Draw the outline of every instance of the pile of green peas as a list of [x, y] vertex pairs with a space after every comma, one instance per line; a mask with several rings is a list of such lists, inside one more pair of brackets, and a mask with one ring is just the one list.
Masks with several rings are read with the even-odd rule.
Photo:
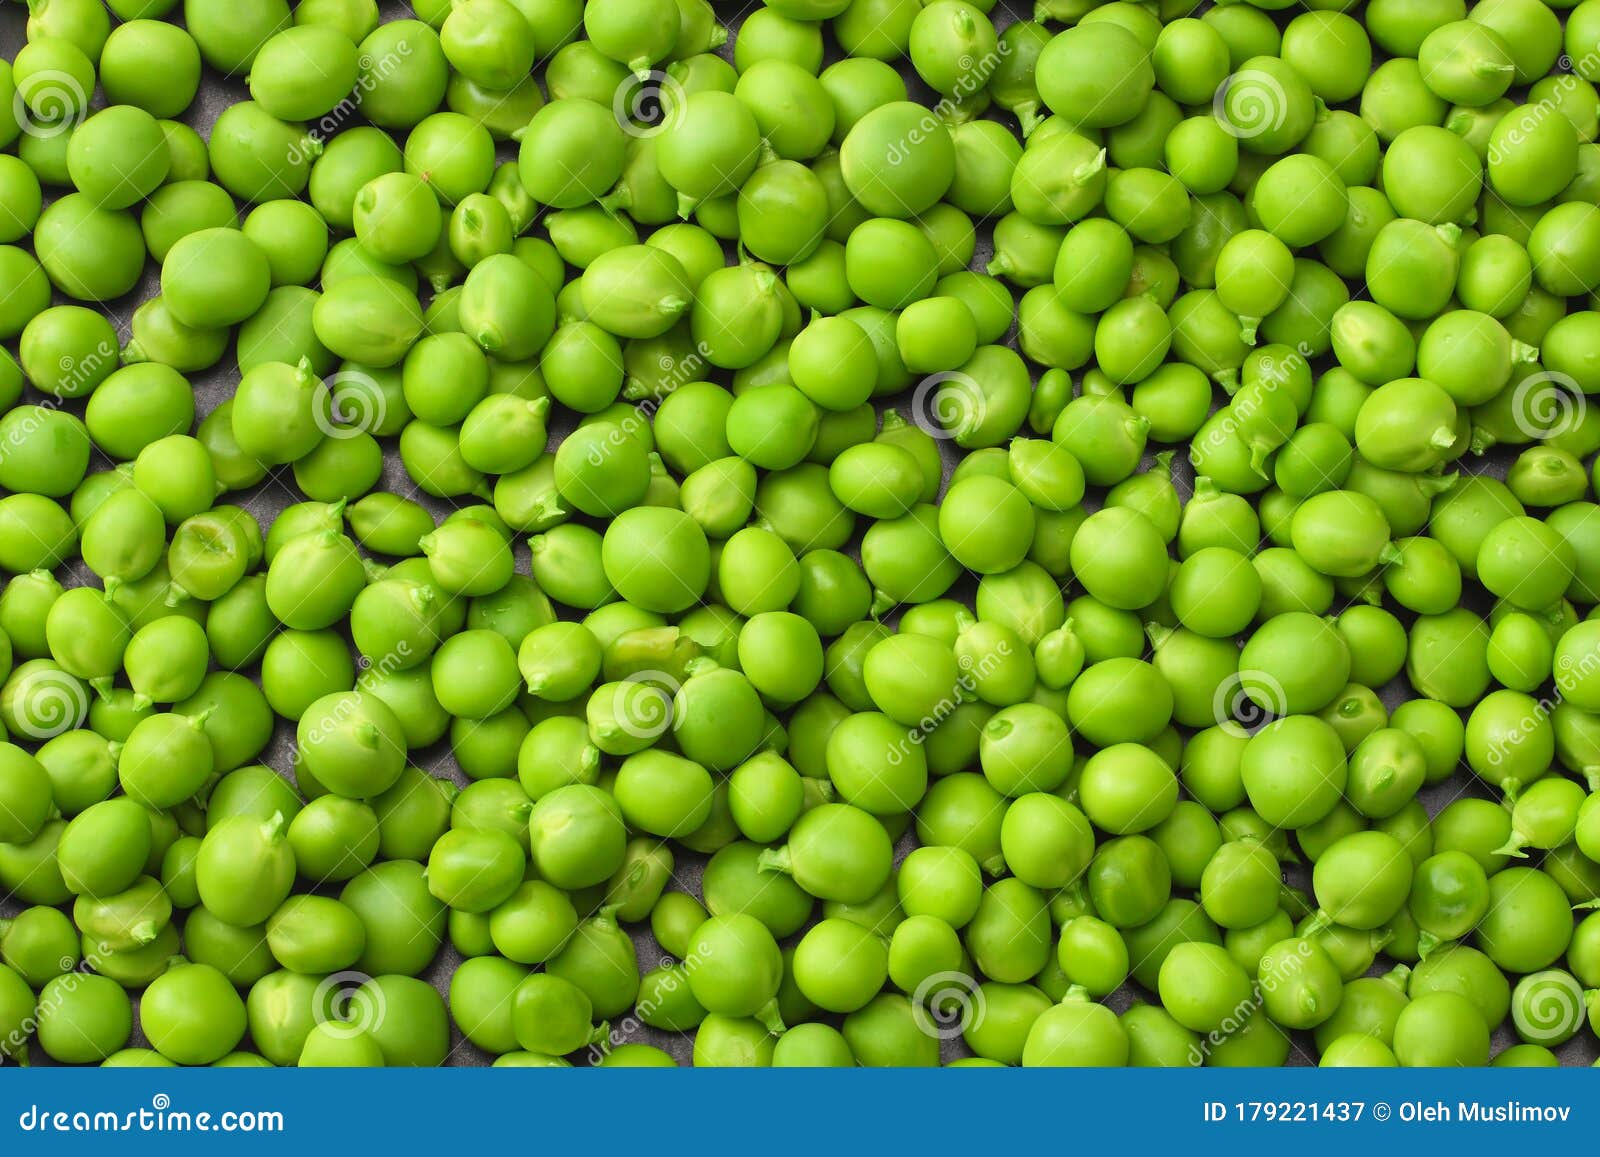
[[[991, 0], [771, 0], [745, 14], [693, 0], [29, 0], [23, 41], [0, 75], [0, 1060], [117, 1065], [676, 1065], [1553, 1065], [1591, 1058], [1600, 1015], [1600, 411], [1600, 0], [1316, 0], [1303, 4], [1041, 0], [1028, 20]], [[202, 84], [222, 75], [248, 87], [202, 135], [186, 120]]]

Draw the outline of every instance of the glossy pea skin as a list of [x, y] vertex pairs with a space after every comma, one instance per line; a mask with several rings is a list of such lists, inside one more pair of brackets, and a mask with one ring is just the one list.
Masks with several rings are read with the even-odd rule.
[[116, 982], [104, 977], [90, 975], [81, 978], [59, 977], [48, 982], [40, 991], [40, 1002], [45, 1010], [39, 1015], [36, 1030], [40, 1047], [52, 1058], [63, 1063], [82, 1064], [98, 1062], [124, 1046], [131, 1035], [132, 1014], [128, 996]]
[[[798, 883], [810, 893], [824, 899], [860, 902], [876, 892], [888, 875], [888, 838], [881, 827], [864, 812], [844, 804], [824, 804], [805, 813], [790, 831], [788, 841], [781, 854], [772, 855], [772, 870], [790, 870]], [[862, 842], [853, 845], [845, 841], [853, 838]]]
[[1434, 992], [1417, 997], [1402, 1011], [1396, 1023], [1395, 1040], [1395, 1055], [1402, 1063], [1415, 1065], [1444, 1064], [1468, 1065], [1485, 1063], [1488, 1056], [1487, 1030], [1466, 998], [1450, 992]]
[[1219, 946], [1194, 943], [1180, 943], [1172, 948], [1160, 968], [1160, 989], [1164, 1006], [1184, 1026], [1198, 1032], [1213, 1031], [1242, 1000], [1248, 1000], [1249, 981], [1242, 970]]
[[556, 954], [577, 926], [577, 916], [565, 894], [541, 881], [528, 881], [519, 886], [508, 899], [490, 913], [489, 926], [492, 942], [496, 950], [509, 959], [524, 964], [542, 963]]
[[366, 944], [356, 965], [362, 971], [414, 975], [427, 966], [443, 937], [446, 909], [428, 893], [420, 864], [407, 860], [375, 865], [351, 879], [339, 894], [340, 901], [356, 912], [366, 930]]
[[68, 147], [68, 170], [78, 188], [106, 209], [125, 209], [155, 189], [165, 177], [170, 160], [158, 124], [148, 111], [122, 104], [108, 109], [85, 122], [73, 135]]
[[1277, 905], [1278, 862], [1269, 849], [1250, 841], [1236, 841], [1222, 845], [1207, 864], [1200, 885], [1200, 897], [1208, 915], [1223, 928], [1246, 928], [1258, 924], [1271, 916]]
[[285, 821], [280, 812], [265, 821], [249, 815], [235, 815], [211, 830], [202, 844], [196, 866], [196, 880], [202, 902], [221, 919], [242, 928], [262, 923], [288, 893], [294, 879], [294, 863], [284, 830]]
[[374, 276], [354, 276], [326, 290], [313, 311], [313, 323], [319, 340], [331, 351], [345, 358], [382, 368], [397, 364], [422, 330], [421, 312], [413, 294], [396, 283]]
[[436, 897], [457, 911], [488, 912], [509, 897], [517, 886], [526, 863], [521, 847], [512, 837], [502, 832], [453, 830], [444, 835], [429, 852], [429, 889]]
[[618, 772], [614, 792], [625, 817], [636, 827], [662, 836], [687, 835], [704, 823], [710, 812], [712, 784], [709, 774], [696, 762], [656, 751], [645, 751], [629, 756]]
[[[1319, 900], [1335, 921], [1357, 928], [1377, 927], [1387, 920], [1403, 901], [1411, 876], [1411, 863], [1393, 837], [1374, 831], [1351, 834], [1335, 843], [1317, 862], [1313, 883]], [[1354, 883], [1357, 870], [1352, 866], [1367, 861], [1375, 871], [1359, 871], [1360, 884]], [[1341, 878], [1345, 872], [1352, 873], [1351, 877]]]
[[251, 96], [272, 115], [284, 121], [313, 120], [328, 113], [353, 89], [359, 72], [354, 42], [341, 30], [326, 25], [312, 24], [282, 30], [261, 46], [251, 70]]
[[[621, 861], [624, 842], [622, 820], [617, 807], [608, 796], [584, 785], [575, 785], [552, 792], [538, 800], [530, 817], [533, 861], [551, 882], [580, 887], [606, 879]], [[588, 846], [579, 845], [582, 838]]]
[[182, 966], [165, 973], [145, 993], [141, 1000], [141, 1025], [156, 1049], [173, 1061], [186, 1064], [205, 1064], [219, 1059], [236, 1045], [246, 1028], [245, 1006], [231, 984], [214, 968], [199, 964]]
[[907, 858], [912, 864], [908, 875], [904, 863], [896, 882], [901, 904], [908, 916], [923, 914], [936, 916], [958, 929], [975, 915], [982, 886], [978, 866], [969, 853], [953, 846], [914, 850]]
[[333, 796], [325, 796], [312, 801], [290, 822], [288, 839], [295, 856], [297, 870], [308, 879], [317, 881], [349, 879], [366, 867], [377, 853], [379, 837], [377, 817], [366, 804]]
[[[143, 870], [151, 850], [151, 834], [148, 816], [141, 807], [129, 799], [105, 800], [83, 811], [68, 824], [57, 846], [57, 856], [63, 879], [74, 893], [107, 896], [121, 891], [134, 883]], [[115, 855], [106, 855], [107, 848], [115, 850]]]

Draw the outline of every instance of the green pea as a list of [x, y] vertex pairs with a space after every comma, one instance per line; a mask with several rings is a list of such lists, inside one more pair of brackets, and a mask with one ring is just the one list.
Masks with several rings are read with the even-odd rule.
[[[136, 266], [142, 267], [144, 246], [137, 224], [127, 211], [99, 208], [86, 194], [74, 193], [54, 201], [41, 215], [34, 231], [34, 251], [48, 279], [69, 296], [82, 301], [106, 301], [128, 292], [137, 279]], [[18, 270], [17, 281], [30, 296], [40, 287], [36, 266]], [[13, 334], [20, 332], [27, 321], [48, 303], [41, 301], [18, 320], [8, 322], [6, 329]]]
[[129, 996], [116, 981], [102, 976], [89, 974], [57, 977], [44, 985], [39, 994], [39, 1007], [35, 1028], [40, 1046], [51, 1059], [70, 1064], [86, 1064], [101, 1061], [123, 1047], [131, 1035], [132, 1011]]
[[495, 949], [513, 961], [525, 964], [541, 963], [554, 956], [577, 925], [577, 917], [566, 895], [541, 881], [528, 881], [518, 886], [511, 895], [489, 914], [489, 929]]
[[[57, 855], [64, 881], [71, 875], [69, 887], [74, 893], [93, 892], [104, 894], [120, 891], [132, 884], [150, 858], [151, 836], [148, 818], [143, 809], [126, 801], [105, 800], [74, 809], [78, 814], [62, 833], [63, 838], [72, 833], [66, 844], [66, 861], [60, 861], [61, 847], [58, 842]], [[61, 792], [64, 779], [70, 772], [65, 764], [67, 747], [78, 746], [69, 740], [63, 743], [53, 741], [40, 751], [47, 758], [40, 761], [49, 775], [57, 793]], [[117, 854], [106, 854], [99, 841], [116, 839]], [[71, 732], [69, 736], [86, 735], [81, 732]], [[109, 764], [100, 771], [110, 770]]]
[[153, 877], [140, 875], [128, 888], [102, 896], [80, 895], [73, 905], [73, 921], [90, 941], [104, 950], [119, 951], [138, 949], [153, 942], [170, 921], [172, 912], [170, 900]]
[[422, 865], [411, 861], [397, 861], [375, 865], [351, 879], [337, 898], [356, 912], [366, 930], [366, 944], [355, 966], [363, 971], [415, 975], [427, 966], [437, 949], [444, 933], [445, 909], [427, 890]]
[[510, 897], [520, 883], [526, 862], [520, 846], [509, 836], [497, 831], [454, 830], [443, 835], [430, 851], [428, 863], [428, 888], [435, 897], [453, 909], [472, 912], [488, 912]]

